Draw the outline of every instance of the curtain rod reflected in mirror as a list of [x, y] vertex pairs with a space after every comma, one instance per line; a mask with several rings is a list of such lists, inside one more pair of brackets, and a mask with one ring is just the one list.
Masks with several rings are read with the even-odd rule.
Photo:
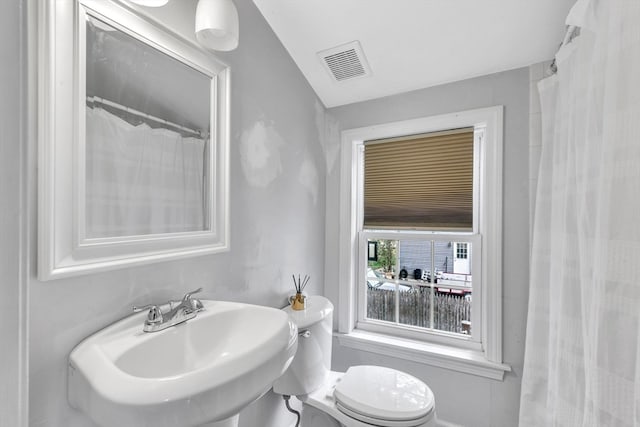
[[96, 96], [87, 96], [87, 105], [91, 107], [95, 104], [111, 107], [124, 113], [133, 115], [143, 119], [149, 120], [169, 127], [181, 132], [185, 132], [189, 136], [194, 136], [200, 138], [205, 138], [208, 136], [201, 130], [197, 130], [185, 127], [171, 122], [134, 109]]

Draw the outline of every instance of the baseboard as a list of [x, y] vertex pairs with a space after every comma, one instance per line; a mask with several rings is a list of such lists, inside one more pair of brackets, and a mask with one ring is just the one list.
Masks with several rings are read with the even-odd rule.
[[463, 427], [463, 426], [450, 422], [438, 418], [437, 420], [436, 418], [436, 426], [439, 427]]
[[[464, 427], [464, 426], [444, 420], [437, 418], [436, 421], [436, 427]], [[296, 420], [294, 419], [291, 423], [285, 426], [286, 427], [296, 427]]]
[[[436, 422], [436, 426], [439, 427], [464, 427], [464, 426], [450, 422], [441, 419], [437, 419]], [[286, 426], [284, 427], [296, 427], [296, 422], [294, 419], [294, 421]]]

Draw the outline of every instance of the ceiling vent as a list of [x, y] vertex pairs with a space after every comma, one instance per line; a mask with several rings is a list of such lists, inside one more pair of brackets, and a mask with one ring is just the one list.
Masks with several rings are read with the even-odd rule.
[[358, 41], [354, 41], [336, 47], [318, 52], [318, 55], [329, 72], [336, 81], [341, 81], [366, 76], [371, 74], [370, 69], [365, 57], [361, 46]]

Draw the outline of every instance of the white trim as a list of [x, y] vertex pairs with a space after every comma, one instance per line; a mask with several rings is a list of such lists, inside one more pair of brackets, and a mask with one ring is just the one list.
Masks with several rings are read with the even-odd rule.
[[488, 361], [482, 352], [451, 347], [452, 346], [429, 343], [396, 337], [390, 335], [358, 330], [354, 331], [348, 334], [334, 333], [339, 343], [346, 347], [430, 365], [500, 381], [504, 379], [504, 372], [511, 372], [511, 367], [506, 364]]
[[[406, 358], [470, 373], [476, 373], [486, 368], [490, 371], [485, 376], [502, 379], [502, 374], [497, 376], [496, 369], [503, 372], [511, 369], [502, 363], [502, 196], [503, 106], [485, 108], [346, 130], [342, 132], [340, 215], [339, 297], [341, 302], [338, 312], [338, 330], [342, 335], [341, 341], [365, 350]], [[474, 254], [481, 254], [481, 260], [474, 256], [473, 271], [481, 274], [481, 289], [473, 289], [482, 299], [480, 312], [474, 310], [474, 324], [480, 320], [482, 351], [473, 353], [473, 357], [468, 357], [465, 349], [453, 349], [447, 346], [430, 347], [436, 344], [423, 343], [419, 345], [429, 347], [428, 351], [423, 348], [416, 350], [416, 344], [406, 345], [377, 344], [371, 337], [393, 340], [391, 336], [367, 333], [368, 339], [349, 339], [356, 334], [357, 275], [358, 233], [357, 214], [360, 201], [356, 196], [362, 179], [357, 172], [359, 149], [363, 141], [432, 132], [470, 126], [483, 131], [483, 135], [476, 132], [483, 140], [475, 154], [479, 169], [474, 169], [474, 174], [482, 180], [474, 201], [478, 201], [477, 230], [474, 219], [474, 232], [481, 231], [481, 250], [474, 249]], [[446, 356], [449, 350], [458, 352], [456, 357]], [[476, 137], [473, 144], [479, 144]]]
[[[149, 263], [229, 251], [229, 200], [230, 68], [204, 52], [176, 37], [163, 27], [145, 19], [123, 5], [99, 0], [43, 0], [38, 6], [38, 137], [38, 279], [46, 280]], [[212, 102], [211, 111], [212, 133], [210, 140], [208, 180], [212, 195], [208, 201], [210, 218], [209, 227], [204, 231], [97, 239], [84, 238], [83, 180], [77, 177], [84, 177], [83, 155], [84, 115], [79, 113], [86, 100], [84, 84], [82, 37], [85, 14], [104, 18], [118, 28], [185, 63], [212, 78]]]
[[438, 418], [436, 413], [436, 426], [441, 427], [464, 427], [461, 425], [457, 424]]
[[[19, 37], [20, 61], [19, 68], [22, 73], [20, 79], [12, 84], [19, 85], [19, 98], [15, 105], [19, 109], [18, 138], [10, 143], [19, 146], [17, 151], [18, 173], [17, 180], [19, 213], [17, 217], [18, 237], [15, 250], [18, 256], [18, 263], [5, 273], [3, 286], [10, 290], [10, 294], [4, 296], [9, 298], [10, 305], [5, 322], [5, 328], [16, 328], [15, 339], [8, 340], [5, 336], [4, 348], [9, 356], [7, 360], [15, 359], [17, 364], [10, 363], [0, 369], [0, 376], [4, 377], [17, 380], [17, 388], [12, 395], [0, 403], [0, 424], [4, 421], [15, 427], [27, 427], [29, 423], [29, 291], [28, 283], [31, 273], [31, 255], [32, 243], [30, 226], [33, 212], [31, 198], [35, 190], [35, 183], [32, 179], [35, 168], [34, 147], [36, 123], [36, 102], [35, 89], [37, 82], [37, 52], [35, 48], [38, 42], [38, 14], [31, 11], [37, 11], [36, 0], [28, 0], [19, 14], [21, 33]], [[8, 240], [3, 243], [12, 245]]]
[[32, 275], [33, 257], [34, 231], [31, 226], [35, 224], [35, 207], [32, 202], [32, 196], [37, 191], [35, 173], [37, 166], [36, 148], [38, 123], [37, 94], [39, 58], [37, 47], [41, 36], [38, 27], [41, 17], [38, 5], [39, 0], [27, 0], [22, 22], [26, 25], [25, 59], [26, 65], [26, 76], [23, 88], [23, 111], [21, 144], [20, 169], [20, 197], [21, 213], [19, 223], [20, 243], [19, 278], [18, 282], [19, 290], [19, 307], [18, 342], [16, 346], [20, 357], [19, 376], [20, 380], [18, 394], [18, 417], [16, 427], [27, 427], [29, 423], [29, 354], [30, 350], [29, 315], [30, 293], [29, 281]]
[[[356, 218], [357, 206], [351, 195], [355, 193], [357, 188], [357, 170], [356, 166], [358, 159], [358, 146], [362, 144], [363, 139], [349, 136], [348, 131], [343, 131], [342, 137], [341, 176], [340, 201], [340, 224], [339, 231], [340, 239], [339, 252], [340, 256], [339, 271], [339, 293], [340, 301], [349, 301], [351, 305], [356, 300], [355, 293], [355, 265], [347, 260], [357, 259], [357, 231]], [[355, 327], [355, 316], [353, 307], [348, 304], [340, 304], [341, 308], [338, 312], [338, 330], [343, 333], [348, 333]]]
[[495, 362], [502, 362], [502, 250], [503, 184], [502, 180], [503, 168], [503, 107], [495, 107], [486, 116], [486, 128], [480, 162], [485, 168], [481, 175], [485, 181], [481, 187], [481, 201], [480, 220], [484, 235], [488, 236], [483, 246], [483, 267], [482, 272], [483, 294], [486, 301], [493, 301], [495, 304], [484, 304], [482, 314], [484, 320], [482, 324], [486, 358]]

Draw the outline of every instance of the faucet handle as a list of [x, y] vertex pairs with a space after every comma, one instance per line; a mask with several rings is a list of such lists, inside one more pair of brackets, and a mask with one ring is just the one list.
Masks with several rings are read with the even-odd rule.
[[153, 323], [159, 323], [163, 321], [162, 313], [160, 309], [157, 305], [153, 304], [148, 304], [148, 305], [137, 307], [139, 306], [133, 306], [133, 312], [139, 312], [144, 310], [149, 309], [146, 322]]
[[197, 312], [200, 311], [204, 310], [204, 306], [202, 302], [198, 299], [191, 299], [191, 306], [193, 310]]
[[198, 293], [202, 291], [204, 289], [201, 287], [193, 291], [191, 291], [185, 294], [183, 298], [183, 301], [187, 301], [190, 300], [192, 295]]
[[183, 304], [187, 304], [192, 311], [196, 312], [204, 310], [204, 306], [200, 300], [192, 297], [193, 294], [201, 292], [203, 288], [201, 287], [196, 290], [190, 292], [184, 295], [183, 300], [182, 299]]

